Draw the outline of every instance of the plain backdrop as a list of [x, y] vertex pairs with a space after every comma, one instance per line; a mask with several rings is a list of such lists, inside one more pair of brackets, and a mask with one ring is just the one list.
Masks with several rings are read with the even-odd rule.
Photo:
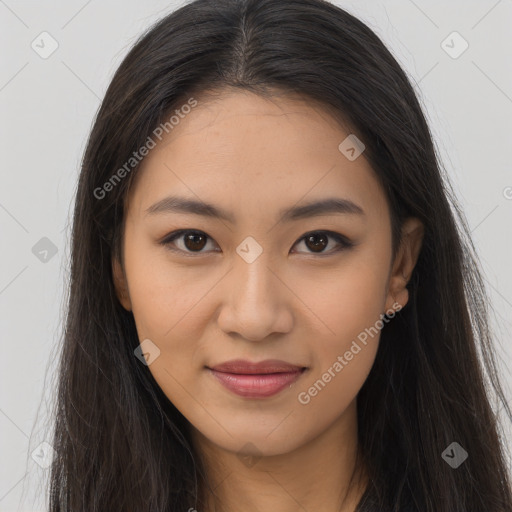
[[[15, 0], [0, 0], [0, 115], [1, 121], [0, 241], [0, 332], [3, 356], [0, 360], [0, 512], [45, 510], [45, 441], [49, 441], [47, 403], [55, 382], [56, 345], [60, 341], [69, 257], [69, 232], [73, 199], [82, 153], [94, 117], [112, 75], [133, 42], [152, 23], [183, 3], [158, 0], [142, 1], [57, 0], [42, 2]], [[425, 110], [440, 154], [466, 214], [496, 315], [491, 319], [504, 372], [512, 357], [512, 160], [511, 156], [512, 110], [512, 46], [511, 42], [512, 0], [457, 0], [447, 1], [395, 0], [338, 1], [334, 2], [366, 22], [384, 41], [411, 78]], [[508, 395], [511, 399], [512, 378], [509, 370], [504, 379]], [[40, 56], [53, 45], [59, 45], [49, 57]]]

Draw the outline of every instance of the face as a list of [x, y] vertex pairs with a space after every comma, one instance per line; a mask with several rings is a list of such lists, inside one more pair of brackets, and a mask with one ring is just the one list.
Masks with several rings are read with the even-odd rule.
[[[404, 225], [405, 244], [392, 262], [390, 214], [385, 196], [363, 153], [354, 160], [345, 130], [318, 107], [296, 97], [279, 97], [270, 101], [248, 92], [235, 92], [195, 106], [146, 156], [128, 199], [123, 244], [123, 267], [114, 259], [114, 274], [118, 297], [125, 308], [133, 312], [140, 341], [150, 355], [148, 368], [166, 395], [200, 435], [224, 449], [236, 452], [249, 444], [261, 455], [278, 455], [295, 449], [325, 432], [351, 412], [358, 393], [372, 367], [378, 346], [382, 315], [407, 303], [406, 280], [413, 268], [419, 248], [418, 223], [412, 218]], [[253, 362], [277, 359], [299, 368], [269, 366], [264, 370], [274, 375], [246, 375], [247, 369], [231, 367], [227, 372], [210, 370], [223, 363], [239, 359]], [[335, 199], [326, 208], [304, 206]], [[184, 201], [198, 201], [200, 205], [187, 211]]]

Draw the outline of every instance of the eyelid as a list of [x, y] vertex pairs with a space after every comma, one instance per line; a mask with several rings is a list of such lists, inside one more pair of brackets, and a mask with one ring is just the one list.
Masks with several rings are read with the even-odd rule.
[[[293, 247], [304, 240], [308, 236], [312, 234], [322, 233], [337, 241], [340, 246], [337, 248], [328, 252], [320, 253], [309, 252], [308, 256], [329, 256], [350, 248], [356, 245], [355, 243], [340, 233], [325, 229], [319, 229], [315, 230], [311, 230], [303, 234], [294, 242]], [[201, 252], [185, 251], [170, 246], [172, 242], [187, 233], [191, 233], [203, 235], [207, 237], [207, 239], [214, 241], [214, 239], [204, 231], [197, 229], [190, 228], [186, 229], [181, 229], [171, 232], [158, 242], [170, 251], [189, 256], [198, 256], [209, 253], [211, 251]]]
[[335, 240], [340, 246], [327, 252], [323, 252], [317, 253], [313, 252], [305, 253], [309, 256], [314, 256], [325, 257], [336, 254], [344, 250], [349, 249], [356, 244], [340, 233], [325, 229], [318, 229], [316, 230], [312, 230], [305, 233], [293, 244], [293, 248], [300, 242], [304, 241], [305, 238], [312, 234], [320, 233], [325, 234], [330, 238]]
[[208, 252], [201, 252], [185, 251], [171, 246], [171, 244], [174, 240], [179, 238], [183, 235], [187, 233], [191, 233], [203, 235], [207, 237], [207, 239], [214, 241], [214, 239], [205, 232], [201, 230], [190, 228], [186, 229], [181, 229], [171, 232], [158, 242], [166, 248], [166, 249], [179, 254], [193, 257], [208, 254]]

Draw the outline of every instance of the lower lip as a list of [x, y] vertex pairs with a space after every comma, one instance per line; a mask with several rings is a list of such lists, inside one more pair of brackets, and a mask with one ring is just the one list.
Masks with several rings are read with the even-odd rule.
[[300, 370], [295, 372], [266, 374], [232, 374], [209, 369], [209, 370], [219, 381], [223, 385], [228, 389], [238, 395], [251, 398], [265, 398], [276, 394], [296, 381], [302, 374], [306, 370]]

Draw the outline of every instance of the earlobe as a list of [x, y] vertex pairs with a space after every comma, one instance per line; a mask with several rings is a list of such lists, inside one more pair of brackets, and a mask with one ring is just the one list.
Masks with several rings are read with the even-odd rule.
[[126, 277], [123, 269], [120, 263], [117, 258], [113, 257], [112, 262], [112, 269], [114, 285], [117, 297], [121, 304], [127, 311], [131, 311], [132, 307], [130, 299], [128, 290]]
[[390, 276], [388, 288], [388, 293], [386, 301], [386, 308], [389, 309], [393, 307], [393, 303], [398, 303], [402, 308], [407, 304], [409, 297], [409, 292], [406, 286], [409, 281], [419, 256], [423, 242], [424, 230], [423, 223], [418, 219], [414, 217], [410, 217], [403, 222], [402, 231], [402, 242], [396, 256], [393, 266], [392, 272]]

